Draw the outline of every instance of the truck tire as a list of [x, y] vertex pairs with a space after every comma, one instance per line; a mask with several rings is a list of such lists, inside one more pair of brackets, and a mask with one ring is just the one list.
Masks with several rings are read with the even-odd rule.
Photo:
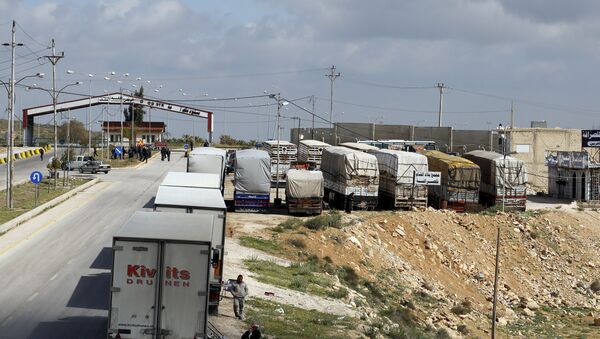
[[104, 171], [105, 174], [108, 174], [109, 171]]
[[79, 173], [83, 173], [83, 169], [81, 167], [79, 170]]

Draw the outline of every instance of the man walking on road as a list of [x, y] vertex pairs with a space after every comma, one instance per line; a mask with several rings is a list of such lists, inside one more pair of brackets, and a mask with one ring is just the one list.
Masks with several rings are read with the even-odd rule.
[[43, 147], [42, 149], [41, 147], [39, 153], [40, 153], [40, 157], [41, 161], [43, 161], [44, 151]]
[[243, 313], [245, 297], [248, 295], [248, 289], [246, 284], [243, 280], [243, 275], [238, 275], [237, 279], [231, 286], [230, 290], [233, 296], [233, 305], [235, 317], [241, 320], [245, 319], [244, 318], [244, 313]]

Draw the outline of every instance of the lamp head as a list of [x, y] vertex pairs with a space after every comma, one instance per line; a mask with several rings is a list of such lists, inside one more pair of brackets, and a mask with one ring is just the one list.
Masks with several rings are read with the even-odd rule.
[[69, 74], [73, 74], [76, 73], [72, 70], [67, 70], [66, 73]]
[[38, 73], [37, 72], [36, 77], [41, 78], [43, 78], [45, 74], [43, 73]]

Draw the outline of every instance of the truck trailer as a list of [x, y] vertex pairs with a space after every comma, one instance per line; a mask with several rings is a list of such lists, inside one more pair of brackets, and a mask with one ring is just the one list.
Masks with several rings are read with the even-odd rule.
[[492, 151], [475, 150], [464, 154], [463, 157], [473, 162], [479, 166], [481, 170], [480, 194], [479, 199], [481, 204], [485, 206], [498, 206], [502, 205], [507, 209], [524, 211], [526, 207], [527, 194], [526, 193], [527, 173], [524, 161]]
[[380, 173], [379, 192], [379, 202], [382, 207], [396, 209], [402, 208], [407, 209], [414, 207], [427, 207], [428, 188], [424, 185], [418, 185], [415, 181], [415, 172], [428, 172], [428, 166], [427, 157], [421, 154], [396, 150], [381, 149], [369, 152], [377, 158]]
[[428, 160], [428, 166], [430, 171], [436, 171], [441, 173], [441, 185], [436, 185], [428, 186], [429, 194], [429, 204], [436, 208], [443, 209], [451, 209], [459, 212], [463, 212], [470, 209], [474, 210], [478, 208], [480, 179], [481, 175], [480, 168], [476, 164], [469, 160], [457, 156], [449, 155], [439, 151], [432, 150], [423, 152]]
[[286, 204], [289, 214], [321, 214], [324, 190], [324, 181], [322, 171], [314, 171], [290, 169], [287, 174], [287, 179], [285, 192], [286, 194]]
[[236, 212], [259, 212], [268, 209], [270, 201], [271, 177], [271, 161], [267, 152], [260, 150], [241, 150], [236, 152], [234, 169], [234, 208]]
[[299, 142], [298, 153], [298, 163], [309, 164], [311, 168], [320, 168], [323, 150], [328, 147], [332, 146], [322, 141], [314, 140], [302, 140]]
[[196, 173], [210, 173], [218, 175], [221, 183], [221, 189], [223, 192], [224, 186], [224, 182], [226, 174], [226, 150], [212, 147], [198, 147], [188, 153], [187, 162], [187, 172]]
[[158, 213], [138, 211], [114, 234], [112, 247], [113, 255], [110, 301], [108, 320], [108, 337], [128, 339], [191, 338], [207, 338], [207, 317], [209, 282], [209, 271], [212, 255], [211, 247], [213, 215], [191, 215], [179, 213]]
[[324, 200], [328, 202], [331, 206], [339, 208], [344, 208], [346, 204], [351, 202], [354, 209], [372, 210], [377, 206], [379, 185], [379, 173], [377, 159], [374, 155], [344, 147], [333, 146], [323, 150], [321, 170], [324, 178]]
[[214, 189], [221, 190], [221, 180], [219, 174], [207, 173], [199, 173], [177, 172], [168, 172], [163, 180], [160, 185], [164, 186], [187, 187], [201, 188]]
[[212, 265], [209, 276], [210, 277], [209, 300], [209, 312], [212, 314], [217, 314], [220, 301], [220, 297], [223, 278], [224, 252], [226, 228], [226, 215], [227, 209], [223, 198], [219, 190], [213, 189], [167, 186], [159, 186], [154, 203], [154, 211], [163, 212], [191, 213], [198, 215], [209, 215], [213, 216], [212, 238], [211, 240], [213, 253], [218, 253], [219, 257]]

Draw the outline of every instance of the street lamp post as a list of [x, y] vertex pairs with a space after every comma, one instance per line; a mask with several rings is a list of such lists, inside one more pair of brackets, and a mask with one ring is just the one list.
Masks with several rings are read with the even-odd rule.
[[277, 118], [276, 122], [277, 128], [277, 152], [276, 175], [276, 197], [274, 201], [274, 206], [281, 206], [281, 200], [279, 197], [279, 175], [280, 153], [280, 113], [281, 107], [285, 106], [289, 104], [289, 102], [282, 100], [281, 96], [278, 92], [278, 94], [271, 94], [269, 97], [277, 101]]
[[14, 151], [13, 149], [14, 145], [13, 131], [14, 119], [14, 104], [15, 96], [14, 92], [15, 86], [25, 79], [36, 77], [43, 79], [44, 73], [36, 73], [38, 74], [26, 76], [15, 82], [13, 77], [8, 85], [0, 79], [0, 83], [4, 86], [9, 95], [8, 99], [9, 109], [8, 129], [7, 156], [7, 181], [6, 198], [7, 208], [13, 208], [13, 195], [12, 188], [14, 165], [12, 158]]

